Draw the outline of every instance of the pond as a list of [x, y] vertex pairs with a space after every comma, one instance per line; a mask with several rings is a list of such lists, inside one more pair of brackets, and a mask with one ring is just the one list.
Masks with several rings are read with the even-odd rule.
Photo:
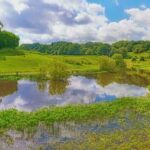
[[115, 100], [116, 98], [129, 97], [136, 97], [143, 96], [149, 93], [149, 90], [145, 88], [146, 84], [149, 82], [145, 79], [137, 77], [127, 76], [123, 75], [119, 76], [115, 75], [102, 74], [95, 77], [79, 76], [70, 76], [67, 81], [59, 81], [61, 82], [53, 81], [32, 81], [28, 79], [23, 79], [16, 81], [0, 81], [0, 110], [14, 108], [18, 110], [29, 111], [33, 111], [39, 108], [51, 106], [62, 106], [70, 104], [88, 104]]
[[[23, 79], [16, 81], [0, 81], [0, 110], [14, 108], [18, 110], [30, 112], [45, 107], [62, 106], [70, 104], [87, 104], [98, 103], [106, 101], [112, 101], [117, 98], [128, 97], [137, 97], [146, 95], [150, 92], [146, 87], [150, 84], [150, 80], [146, 77], [141, 76], [137, 75], [123, 74], [114, 74], [102, 73], [104, 74], [99, 74], [80, 76], [71, 76], [65, 81], [43, 81], [27, 79]], [[41, 123], [39, 125], [35, 130], [29, 132], [25, 131], [21, 132], [15, 131], [10, 130], [0, 136], [0, 149], [3, 150], [30, 150], [28, 149], [35, 150], [58, 150], [56, 149], [69, 150], [72, 146], [72, 149], [79, 149], [79, 147], [73, 148], [83, 143], [87, 147], [88, 143], [92, 141], [97, 142], [96, 145], [100, 142], [96, 139], [101, 139], [102, 145], [105, 140], [102, 138], [114, 139], [114, 134], [119, 131], [123, 131], [127, 132], [128, 130], [137, 129], [140, 131], [141, 128], [149, 126], [150, 122], [150, 118], [145, 118], [139, 114], [133, 111], [133, 112], [127, 111], [120, 119], [118, 115], [113, 118], [104, 120], [97, 119], [99, 120], [93, 119], [88, 121], [82, 122], [75, 121], [69, 122], [55, 122], [54, 124], [47, 126]], [[107, 148], [111, 150], [111, 145]], [[115, 144], [119, 141], [114, 141]]]

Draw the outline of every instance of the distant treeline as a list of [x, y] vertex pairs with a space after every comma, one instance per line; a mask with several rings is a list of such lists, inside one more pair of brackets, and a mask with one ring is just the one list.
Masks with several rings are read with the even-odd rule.
[[23, 44], [19, 47], [26, 50], [35, 50], [40, 52], [45, 53], [56, 55], [105, 55], [110, 56], [114, 54], [115, 53], [121, 53], [125, 58], [128, 52], [132, 52], [139, 53], [150, 51], [150, 41], [121, 41], [111, 44], [102, 43], [96, 42], [90, 42], [82, 44], [77, 43], [65, 42], [58, 42], [50, 44], [41, 44], [37, 43], [31, 44]]

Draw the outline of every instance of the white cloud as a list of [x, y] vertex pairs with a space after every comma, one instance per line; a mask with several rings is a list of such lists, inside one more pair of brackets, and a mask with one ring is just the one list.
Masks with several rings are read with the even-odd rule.
[[111, 22], [99, 29], [99, 40], [109, 42], [113, 42], [119, 40], [148, 40], [150, 37], [150, 20], [147, 18], [150, 18], [150, 9], [145, 9], [131, 8], [133, 9], [128, 9], [124, 11], [129, 15], [129, 19], [124, 19], [118, 22]]
[[141, 6], [141, 8], [135, 8], [124, 10], [129, 15], [129, 19], [124, 19], [117, 22], [109, 22], [109, 21], [105, 14], [105, 9], [102, 5], [94, 3], [90, 3], [85, 0], [31, 0], [33, 1], [27, 0], [0, 0], [0, 19], [4, 24], [6, 29], [16, 33], [21, 37], [21, 42], [41, 42], [48, 43], [53, 41], [57, 41], [61, 40], [77, 42], [97, 41], [110, 42], [114, 42], [114, 41], [127, 39], [131, 40], [144, 40], [150, 38], [150, 20], [147, 18], [150, 18], [150, 9]]

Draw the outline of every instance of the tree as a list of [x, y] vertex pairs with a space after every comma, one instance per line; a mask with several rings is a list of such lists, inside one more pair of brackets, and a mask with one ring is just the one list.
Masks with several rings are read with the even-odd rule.
[[16, 48], [19, 44], [19, 39], [20, 41], [19, 37], [14, 34], [10, 32], [5, 31], [1, 31], [0, 34], [0, 49], [5, 48]]

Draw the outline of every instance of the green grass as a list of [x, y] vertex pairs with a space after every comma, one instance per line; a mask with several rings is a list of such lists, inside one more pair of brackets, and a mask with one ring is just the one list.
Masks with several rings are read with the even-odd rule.
[[126, 61], [129, 69], [133, 69], [139, 71], [141, 71], [150, 72], [150, 59], [148, 59], [144, 61], [140, 61], [138, 60], [133, 62], [129, 59], [127, 60]]
[[24, 55], [24, 51], [22, 50], [14, 49], [16, 50], [12, 49], [6, 48], [5, 49], [1, 49], [0, 52], [0, 56], [13, 56]]
[[[99, 71], [99, 56], [59, 56], [54, 55], [42, 54], [37, 52], [33, 52], [17, 50], [1, 50], [0, 53], [0, 71], [1, 75], [3, 72], [4, 74], [15, 73], [17, 72], [26, 74], [31, 73], [35, 73], [39, 72], [40, 68], [42, 68], [46, 66], [47, 69], [50, 69], [54, 61], [60, 61], [60, 63], [63, 63], [69, 67], [70, 72], [92, 72]], [[147, 58], [146, 61], [140, 61], [138, 60], [134, 62], [131, 61], [131, 59], [127, 59], [126, 61], [129, 69], [133, 69], [139, 70], [150, 71], [150, 59]], [[144, 53], [140, 54], [131, 53], [128, 55], [133, 56], [138, 56], [139, 58], [142, 56], [146, 57], [150, 55], [148, 53]]]
[[60, 61], [60, 63], [64, 63], [65, 64], [69, 67], [70, 71], [93, 71], [98, 70], [98, 59], [100, 59], [96, 56], [59, 56], [45, 55], [38, 53], [32, 52], [25, 52], [25, 55], [15, 56], [5, 56], [6, 60], [0, 60], [0, 73], [6, 73], [25, 72], [38, 72], [42, 67], [47, 66], [47, 68], [51, 68], [51, 64], [55, 61]]
[[[146, 72], [150, 72], [150, 53], [146, 52], [142, 53], [136, 53], [130, 52], [129, 55], [131, 57], [135, 57], [138, 59], [136, 61], [132, 62], [131, 59], [127, 59], [126, 61], [128, 65], [128, 68], [137, 70], [138, 71], [142, 70]], [[140, 61], [140, 58], [143, 57], [145, 58], [145, 61]]]

